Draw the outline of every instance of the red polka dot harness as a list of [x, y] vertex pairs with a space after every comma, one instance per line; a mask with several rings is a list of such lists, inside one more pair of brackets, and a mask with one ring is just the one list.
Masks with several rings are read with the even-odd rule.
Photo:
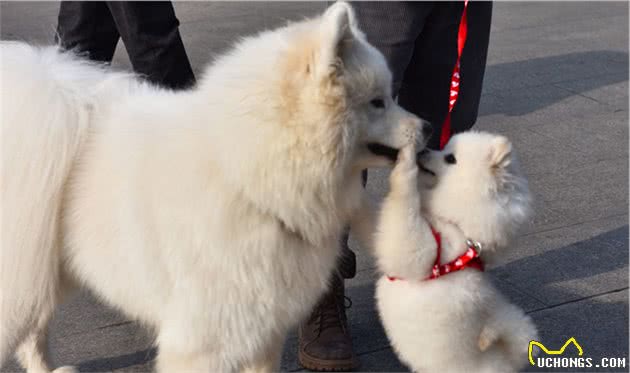
[[[480, 256], [481, 245], [470, 240], [467, 240], [467, 245], [468, 247], [465, 253], [459, 256], [450, 262], [445, 264], [440, 264], [442, 244], [441, 235], [431, 226], [431, 230], [437, 244], [437, 253], [435, 262], [432, 269], [431, 275], [423, 280], [432, 280], [444, 275], [468, 268], [474, 268], [481, 271], [484, 271], [484, 266]], [[404, 280], [403, 278], [392, 276], [386, 276], [391, 281]]]

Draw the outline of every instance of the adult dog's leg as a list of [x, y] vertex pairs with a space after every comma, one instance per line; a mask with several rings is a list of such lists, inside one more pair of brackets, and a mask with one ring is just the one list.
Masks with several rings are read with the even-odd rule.
[[[207, 327], [200, 326], [196, 328], [192, 327], [185, 322], [174, 319], [160, 325], [157, 341], [158, 341], [158, 355], [156, 359], [156, 371], [161, 373], [182, 372], [235, 372], [237, 364], [227, 360], [225, 356], [221, 356], [220, 351], [225, 342], [220, 340], [212, 341], [207, 341], [207, 337], [199, 333], [204, 333]], [[207, 343], [213, 343], [209, 347]]]
[[277, 336], [271, 340], [268, 347], [255, 363], [247, 367], [242, 371], [245, 373], [258, 373], [279, 372], [280, 370], [281, 357], [285, 339], [284, 336]]
[[[17, 350], [17, 355], [18, 359], [27, 372], [42, 373], [46, 373], [51, 371], [48, 364], [47, 353], [47, 325], [51, 314], [43, 315], [41, 319], [20, 345]], [[78, 372], [74, 367], [68, 366], [58, 367], [52, 372], [57, 373], [73, 373]]]
[[158, 349], [158, 354], [156, 367], [156, 371], [161, 373], [174, 372], [230, 372], [234, 370], [224, 366], [224, 365], [217, 355], [200, 350], [194, 351], [183, 351], [172, 344], [164, 345], [161, 344]]
[[[0, 202], [2, 209], [0, 244], [0, 363], [41, 323], [45, 323], [58, 302], [61, 261], [61, 220], [65, 187], [69, 175], [86, 137], [91, 112], [70, 81], [83, 79], [78, 70], [87, 68], [78, 63], [72, 65], [67, 58], [49, 49], [36, 49], [20, 44], [3, 45], [1, 71], [4, 83], [0, 86], [1, 98], [0, 123], [3, 136], [12, 140], [4, 141], [0, 161]], [[67, 74], [74, 79], [59, 78]]]
[[50, 369], [47, 363], [47, 359], [46, 355], [47, 351], [47, 328], [48, 322], [51, 316], [51, 312], [47, 312], [44, 314], [40, 315], [40, 319], [37, 324], [33, 327], [17, 349], [16, 354], [19, 361], [24, 368], [29, 372], [49, 372]]
[[[50, 372], [47, 355], [47, 347], [48, 325], [54, 310], [54, 304], [47, 308], [39, 316], [38, 320], [29, 331], [26, 337], [17, 348], [16, 353], [18, 359], [27, 372]], [[68, 295], [76, 289], [74, 283], [62, 276], [58, 299], [59, 303]], [[64, 366], [56, 369], [52, 372], [59, 373], [73, 373], [78, 371], [75, 368], [70, 366]]]

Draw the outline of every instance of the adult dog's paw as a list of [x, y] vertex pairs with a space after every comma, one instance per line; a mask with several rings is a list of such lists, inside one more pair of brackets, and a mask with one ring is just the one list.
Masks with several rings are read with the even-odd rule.
[[52, 373], [79, 373], [79, 371], [76, 367], [72, 366], [64, 366], [54, 369]]

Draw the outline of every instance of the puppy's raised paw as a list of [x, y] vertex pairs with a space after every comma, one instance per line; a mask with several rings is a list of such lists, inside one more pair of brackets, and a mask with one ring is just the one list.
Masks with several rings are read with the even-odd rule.
[[399, 152], [397, 161], [393, 170], [390, 176], [390, 186], [393, 191], [408, 191], [417, 189], [417, 183], [418, 169], [416, 161], [415, 143], [410, 143], [402, 148]]

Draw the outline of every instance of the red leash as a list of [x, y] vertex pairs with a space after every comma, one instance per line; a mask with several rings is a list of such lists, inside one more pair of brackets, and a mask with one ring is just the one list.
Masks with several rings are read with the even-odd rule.
[[[464, 7], [461, 18], [458, 31], [457, 46], [458, 53], [456, 63], [452, 74], [450, 86], [449, 109], [446, 117], [444, 121], [440, 135], [440, 149], [443, 149], [448, 142], [452, 134], [451, 125], [451, 113], [458, 98], [460, 86], [460, 62], [467, 35], [467, 12], [468, 0], [464, 0]], [[474, 268], [484, 272], [484, 266], [479, 256], [479, 253], [474, 245], [470, 245], [465, 253], [454, 260], [444, 265], [440, 265], [441, 247], [441, 235], [431, 227], [435, 239], [437, 244], [437, 254], [435, 263], [432, 269], [432, 273], [426, 280], [434, 279], [446, 274], [468, 268]], [[402, 278], [391, 276], [386, 276], [390, 281], [403, 280]]]
[[451, 126], [451, 113], [458, 98], [460, 82], [460, 62], [467, 35], [467, 19], [466, 15], [467, 11], [468, 0], [464, 0], [464, 9], [461, 18], [458, 33], [458, 38], [457, 42], [458, 52], [456, 64], [453, 70], [450, 87], [449, 110], [442, 126], [440, 137], [440, 149], [443, 149], [450, 138], [452, 133]]

